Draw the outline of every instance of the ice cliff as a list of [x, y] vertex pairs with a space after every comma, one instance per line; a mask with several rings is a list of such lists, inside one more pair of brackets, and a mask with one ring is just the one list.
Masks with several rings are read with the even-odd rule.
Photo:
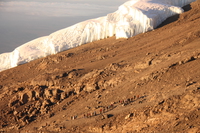
[[62, 51], [79, 46], [80, 45], [94, 41], [110, 37], [115, 35], [117, 39], [118, 38], [128, 38], [144, 32], [152, 30], [160, 24], [167, 18], [173, 15], [177, 14], [181, 14], [183, 11], [182, 7], [196, 0], [129, 0], [119, 7], [117, 11], [113, 13], [108, 14], [107, 16], [89, 20], [82, 22], [76, 24], [72, 26], [55, 32], [47, 36], [36, 39], [20, 46], [16, 48], [13, 52], [0, 54], [0, 71], [8, 69], [31, 61], [48, 55], [55, 54]]

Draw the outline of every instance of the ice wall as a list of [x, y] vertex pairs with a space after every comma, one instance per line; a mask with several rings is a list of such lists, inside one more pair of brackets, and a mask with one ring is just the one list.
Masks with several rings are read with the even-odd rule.
[[128, 38], [147, 31], [152, 30], [160, 24], [167, 18], [173, 15], [182, 13], [183, 11], [182, 7], [196, 0], [129, 0], [119, 7], [117, 11], [113, 13], [108, 14], [107, 16], [89, 20], [79, 23], [67, 28], [58, 31], [53, 33], [48, 36], [39, 38], [22, 45], [16, 48], [13, 52], [0, 54], [0, 71], [8, 69], [31, 61], [48, 55], [55, 54], [62, 51], [79, 46], [80, 45], [94, 41], [110, 37], [115, 35], [117, 39], [118, 38]]

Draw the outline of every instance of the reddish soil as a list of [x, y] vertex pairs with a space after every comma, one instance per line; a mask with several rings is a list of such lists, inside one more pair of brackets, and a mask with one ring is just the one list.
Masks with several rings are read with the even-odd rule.
[[[180, 15], [169, 18], [158, 29], [127, 39], [119, 39], [117, 40], [113, 37], [91, 43], [53, 55], [33, 61], [29, 63], [1, 72], [0, 73], [0, 132], [40, 133], [54, 133], [59, 132], [64, 133], [68, 132], [87, 133], [151, 133], [200, 133], [200, 48], [200, 0], [198, 0], [185, 7], [186, 12]], [[74, 120], [70, 117], [77, 116]], [[96, 115], [90, 114], [96, 112]]]

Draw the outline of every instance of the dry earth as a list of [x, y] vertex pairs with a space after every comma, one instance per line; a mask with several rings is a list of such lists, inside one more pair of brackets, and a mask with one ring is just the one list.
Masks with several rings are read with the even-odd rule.
[[[64, 133], [68, 132], [87, 133], [153, 133], [200, 133], [200, 31], [200, 0], [197, 1], [185, 7], [185, 13], [171, 17], [164, 22], [158, 29], [127, 39], [121, 39], [117, 40], [113, 37], [91, 43], [54, 55], [34, 61], [0, 73], [0, 132], [41, 133], [54, 133], [59, 132]], [[72, 120], [71, 116], [77, 116], [76, 120]], [[96, 115], [88, 116], [92, 114], [88, 114], [96, 112]]]

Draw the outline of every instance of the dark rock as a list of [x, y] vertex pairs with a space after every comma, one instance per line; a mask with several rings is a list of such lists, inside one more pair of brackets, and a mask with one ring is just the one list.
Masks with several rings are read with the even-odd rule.
[[24, 104], [26, 104], [29, 100], [29, 96], [25, 93], [26, 94], [22, 94], [21, 98], [21, 102]]
[[107, 118], [110, 118], [114, 116], [113, 114], [107, 114]]

